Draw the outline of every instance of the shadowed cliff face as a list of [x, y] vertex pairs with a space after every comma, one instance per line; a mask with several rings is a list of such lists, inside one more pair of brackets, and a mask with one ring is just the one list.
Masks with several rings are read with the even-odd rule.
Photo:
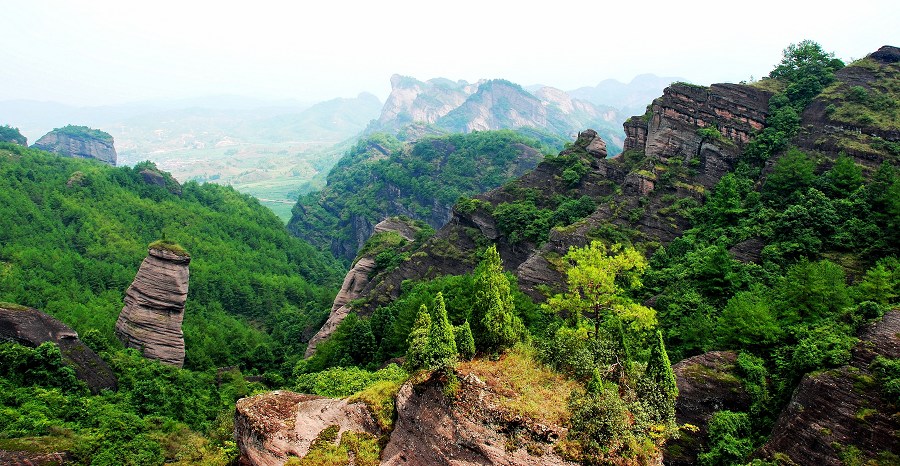
[[30, 308], [14, 308], [0, 304], [0, 342], [9, 341], [31, 347], [36, 347], [45, 342], [52, 342], [58, 345], [65, 362], [73, 367], [78, 378], [86, 383], [91, 391], [96, 394], [105, 389], [116, 390], [117, 384], [115, 376], [105, 362], [79, 339], [76, 332], [58, 320], [40, 311]]
[[900, 414], [897, 400], [887, 399], [874, 380], [868, 366], [879, 355], [888, 358], [900, 358], [900, 309], [885, 314], [883, 320], [866, 329], [861, 336], [861, 340], [854, 350], [851, 364], [836, 369], [805, 376], [795, 391], [791, 401], [776, 423], [769, 441], [762, 449], [764, 457], [782, 453], [797, 464], [842, 465], [847, 455], [855, 448], [860, 464], [884, 452], [900, 457], [900, 444], [897, 440], [897, 434], [900, 430]]
[[154, 248], [149, 250], [148, 256], [144, 259], [133, 282], [126, 292], [125, 303], [117, 321], [115, 333], [126, 347], [138, 349], [146, 357], [179, 367], [183, 366], [185, 350], [182, 328], [184, 306], [188, 291], [189, 272], [188, 267], [191, 258], [178, 255], [167, 250]]
[[113, 166], [117, 164], [117, 155], [112, 137], [105, 133], [101, 133], [106, 137], [97, 137], [87, 134], [79, 135], [69, 134], [63, 130], [58, 129], [46, 134], [36, 141], [31, 147], [69, 157], [92, 159], [98, 160]]

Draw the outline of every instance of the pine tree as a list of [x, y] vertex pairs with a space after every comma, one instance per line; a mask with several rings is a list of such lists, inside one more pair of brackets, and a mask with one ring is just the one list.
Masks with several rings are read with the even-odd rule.
[[458, 354], [464, 360], [471, 360], [474, 356], [476, 351], [475, 344], [469, 322], [466, 320], [463, 324], [455, 328], [455, 336]]
[[409, 346], [406, 357], [406, 365], [411, 371], [426, 368], [430, 365], [431, 358], [429, 353], [430, 349], [430, 340], [429, 335], [432, 323], [430, 315], [425, 305], [422, 305], [417, 314], [416, 319], [408, 338]]
[[503, 271], [501, 259], [497, 250], [493, 244], [486, 252], [484, 258], [477, 268], [475, 273], [476, 303], [473, 309], [472, 318], [476, 325], [479, 346], [487, 350], [496, 350], [501, 351], [512, 346], [521, 339], [524, 332], [524, 327], [520, 319], [515, 314], [515, 309], [510, 290], [510, 284]]
[[428, 345], [429, 349], [429, 355], [431, 359], [429, 369], [435, 369], [451, 367], [456, 363], [457, 348], [452, 327], [449, 321], [447, 313], [446, 307], [442, 293], [438, 292], [435, 298], [435, 302], [432, 311]]
[[674, 422], [675, 400], [678, 394], [676, 380], [666, 351], [661, 332], [657, 329], [656, 336], [656, 344], [652, 347], [644, 377], [649, 384], [649, 392], [647, 397], [656, 409], [661, 419], [670, 422]]

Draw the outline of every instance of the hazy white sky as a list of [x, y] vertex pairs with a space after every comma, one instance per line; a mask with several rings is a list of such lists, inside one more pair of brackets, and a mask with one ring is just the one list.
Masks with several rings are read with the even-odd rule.
[[842, 59], [859, 58], [885, 44], [900, 45], [900, 4], [895, 0], [858, 0], [833, 7], [826, 1], [757, 0], [748, 2], [708, 1], [578, 1], [514, 2], [460, 0], [449, 2], [371, 0], [245, 1], [0, 0], [6, 19], [0, 33], [0, 99], [35, 99], [93, 106], [139, 100], [225, 94], [312, 101], [354, 96], [365, 90], [384, 100], [390, 89], [389, 78], [394, 72], [425, 80], [437, 76], [455, 79], [505, 78], [523, 85], [541, 83], [568, 90], [612, 78], [627, 82], [640, 73], [683, 77], [697, 83], [732, 82], [768, 74], [788, 44], [811, 38]]

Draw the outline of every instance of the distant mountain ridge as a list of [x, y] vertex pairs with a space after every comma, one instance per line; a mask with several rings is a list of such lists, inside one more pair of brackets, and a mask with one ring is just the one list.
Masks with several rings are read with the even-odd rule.
[[506, 129], [531, 129], [549, 139], [556, 139], [560, 145], [586, 127], [596, 128], [610, 142], [612, 154], [620, 152], [624, 138], [620, 128], [623, 118], [617, 109], [576, 99], [561, 90], [544, 86], [531, 93], [519, 85], [503, 79], [481, 80], [475, 83], [438, 78], [423, 82], [411, 77], [395, 75], [391, 78], [392, 91], [385, 104], [380, 117], [365, 130], [367, 134], [378, 132], [394, 133], [414, 139], [423, 135], [432, 135], [444, 132], [467, 132]]

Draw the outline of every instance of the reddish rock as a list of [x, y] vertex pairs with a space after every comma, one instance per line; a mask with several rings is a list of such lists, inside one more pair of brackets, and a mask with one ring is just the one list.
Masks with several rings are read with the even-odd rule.
[[[552, 445], [564, 431], [561, 427], [540, 425], [504, 412], [493, 403], [491, 390], [475, 376], [461, 377], [457, 398], [450, 400], [443, 394], [444, 386], [434, 374], [430, 379], [420, 385], [409, 383], [402, 386], [397, 396], [397, 419], [389, 442], [383, 451], [381, 464], [387, 466], [410, 465], [460, 466], [475, 465], [573, 465], [556, 456], [552, 450]], [[513, 436], [527, 443], [530, 447], [520, 446], [507, 450]]]
[[58, 320], [36, 309], [0, 303], [0, 342], [9, 341], [31, 347], [36, 347], [45, 342], [52, 342], [58, 345], [65, 362], [74, 368], [77, 377], [86, 383], [91, 391], [96, 394], [104, 389], [115, 390], [118, 385], [115, 376], [107, 364], [79, 339], [76, 332]]
[[134, 280], [126, 292], [125, 303], [116, 323], [115, 333], [126, 347], [138, 349], [145, 357], [179, 367], [183, 366], [185, 350], [182, 326], [185, 303], [188, 291], [190, 257], [178, 255], [166, 249], [152, 248], [142, 263]]
[[264, 466], [282, 466], [291, 456], [304, 457], [309, 451], [310, 445], [323, 430], [331, 426], [338, 425], [340, 434], [346, 431], [365, 432], [377, 436], [383, 434], [364, 403], [348, 403], [342, 400], [300, 394], [288, 391], [275, 391], [238, 400], [235, 415], [235, 440], [241, 452], [240, 463], [245, 465]]
[[894, 310], [885, 315], [881, 321], [871, 326], [862, 333], [860, 342], [854, 350], [851, 363], [837, 369], [805, 375], [787, 407], [776, 422], [770, 439], [761, 450], [761, 455], [768, 458], [781, 453], [797, 464], [836, 466], [845, 464], [843, 456], [851, 448], [857, 450], [859, 465], [886, 453], [900, 457], [900, 444], [897, 440], [897, 434], [900, 430], [900, 413], [898, 400], [887, 400], [867, 366], [879, 355], [889, 358], [900, 358], [900, 310]]

